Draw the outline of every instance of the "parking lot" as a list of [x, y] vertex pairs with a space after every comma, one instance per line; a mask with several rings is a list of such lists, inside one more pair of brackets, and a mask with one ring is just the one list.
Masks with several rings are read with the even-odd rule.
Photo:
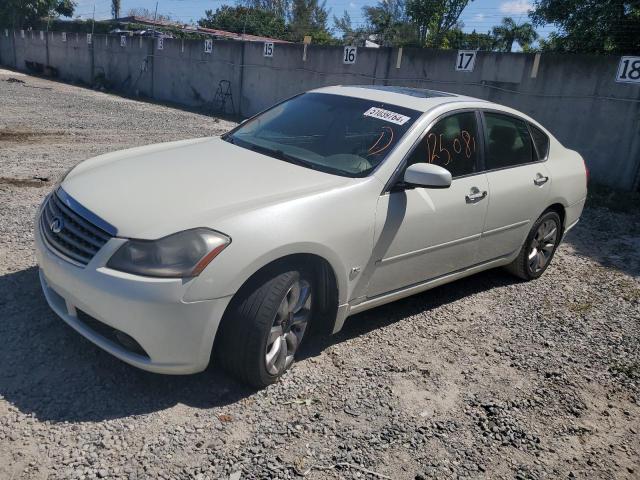
[[440, 478], [638, 478], [640, 474], [640, 205], [631, 213], [618, 213], [603, 207], [587, 207], [578, 226], [569, 234], [545, 276], [531, 283], [522, 283], [501, 270], [486, 272], [350, 318], [340, 335], [308, 339], [297, 364], [278, 383], [260, 392], [250, 391], [214, 368], [194, 376], [172, 377], [140, 372], [96, 348], [51, 313], [40, 291], [32, 244], [33, 217], [39, 204], [65, 170], [82, 160], [109, 151], [165, 141], [221, 134], [235, 124], [209, 115], [130, 99], [0, 69], [0, 478], [211, 478], [380, 478], [403, 479]]

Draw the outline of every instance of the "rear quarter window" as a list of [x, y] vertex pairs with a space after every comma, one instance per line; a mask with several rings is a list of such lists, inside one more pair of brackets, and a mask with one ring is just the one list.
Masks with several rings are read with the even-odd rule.
[[539, 160], [543, 160], [547, 158], [549, 150], [550, 141], [548, 136], [538, 128], [531, 124], [529, 124], [531, 135], [537, 151]]

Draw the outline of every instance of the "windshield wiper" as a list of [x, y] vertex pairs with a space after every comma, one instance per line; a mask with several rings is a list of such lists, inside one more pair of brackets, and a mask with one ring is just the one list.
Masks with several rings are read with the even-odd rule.
[[301, 166], [316, 170], [318, 169], [316, 165], [311, 162], [304, 160], [286, 153], [279, 149], [273, 149], [255, 144], [249, 144], [249, 148], [254, 151], [268, 155], [281, 160]]

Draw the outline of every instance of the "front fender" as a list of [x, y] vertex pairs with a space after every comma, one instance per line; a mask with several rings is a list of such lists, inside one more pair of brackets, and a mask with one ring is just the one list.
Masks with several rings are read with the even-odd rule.
[[[325, 245], [309, 242], [302, 242], [284, 245], [264, 253], [238, 269], [240, 262], [236, 263], [229, 259], [228, 264], [235, 264], [234, 274], [225, 275], [226, 265], [216, 269], [215, 260], [210, 267], [205, 270], [204, 275], [191, 285], [186, 294], [184, 300], [189, 301], [207, 300], [224, 297], [235, 294], [249, 278], [261, 269], [275, 261], [288, 256], [298, 254], [308, 254], [317, 256], [327, 261], [333, 270], [337, 283], [339, 304], [346, 303], [348, 295], [348, 274], [346, 266], [337, 253], [332, 250]], [[221, 282], [222, 277], [225, 281]]]

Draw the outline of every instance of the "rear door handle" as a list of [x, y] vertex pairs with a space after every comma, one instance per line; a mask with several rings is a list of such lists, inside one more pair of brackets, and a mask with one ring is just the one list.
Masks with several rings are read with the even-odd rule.
[[534, 180], [533, 180], [535, 185], [538, 186], [540, 186], [546, 183], [549, 179], [549, 177], [548, 176], [544, 176], [540, 174], [538, 174]]
[[486, 197], [487, 195], [487, 191], [483, 191], [481, 192], [476, 188], [474, 186], [471, 193], [465, 196], [465, 199], [467, 203], [476, 203], [480, 201]]

